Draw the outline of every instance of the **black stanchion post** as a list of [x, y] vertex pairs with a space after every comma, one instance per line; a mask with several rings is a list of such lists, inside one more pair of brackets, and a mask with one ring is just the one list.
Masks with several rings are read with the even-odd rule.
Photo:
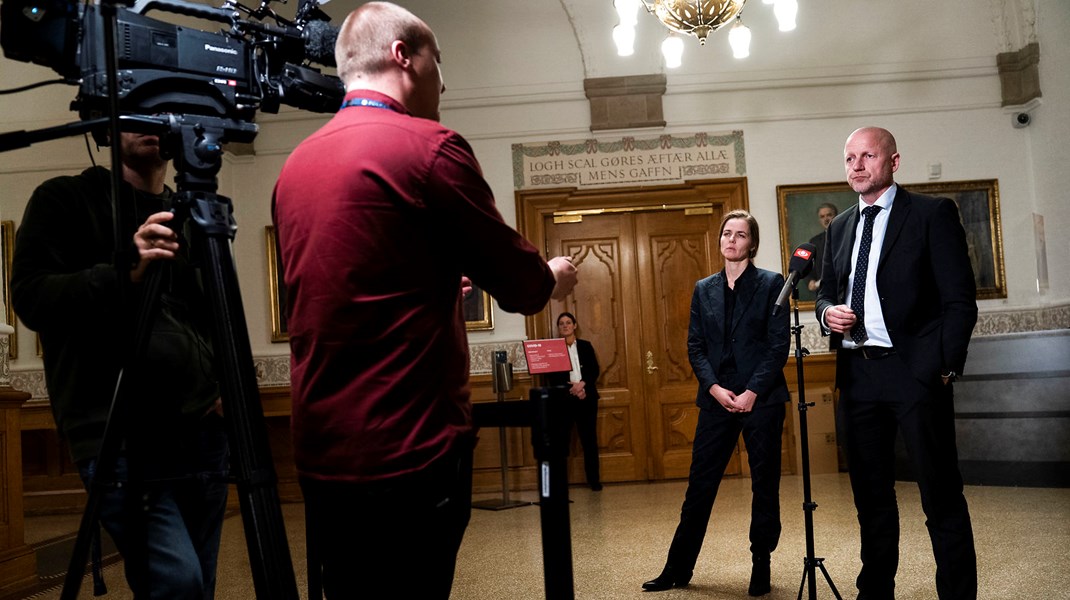
[[533, 416], [533, 434], [532, 438], [539, 482], [539, 499], [542, 533], [545, 588], [547, 600], [574, 600], [574, 594], [569, 507], [567, 466], [569, 421], [565, 411], [567, 400], [565, 388], [561, 387], [533, 388], [530, 392], [530, 399]]
[[[473, 502], [472, 507], [478, 509], [499, 510], [532, 505], [532, 502], [510, 500], [508, 480], [508, 458], [506, 432], [506, 424], [499, 425], [499, 448], [502, 494], [501, 500], [492, 499]], [[508, 362], [508, 355], [506, 351], [494, 351], [494, 359], [492, 377], [494, 391], [497, 395], [497, 402], [502, 406], [505, 402], [505, 394], [512, 389], [513, 382], [512, 363]]]

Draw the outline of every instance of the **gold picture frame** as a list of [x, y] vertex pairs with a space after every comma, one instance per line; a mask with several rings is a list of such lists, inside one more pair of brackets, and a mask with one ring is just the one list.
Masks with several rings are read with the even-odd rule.
[[[903, 184], [903, 188], [916, 193], [949, 198], [958, 204], [960, 217], [967, 236], [977, 289], [976, 296], [978, 300], [1006, 298], [1007, 294], [1002, 239], [998, 179]], [[811, 241], [824, 231], [817, 217], [818, 208], [827, 203], [834, 204], [840, 213], [857, 205], [859, 196], [845, 183], [819, 183], [811, 184], [777, 186], [778, 207], [783, 271], [787, 272], [791, 254], [799, 244]], [[816, 292], [809, 289], [810, 275], [798, 285], [800, 310], [813, 309]], [[822, 259], [815, 256], [815, 264]]]
[[289, 342], [286, 318], [285, 307], [286, 293], [279, 256], [278, 244], [274, 226], [269, 224], [265, 229], [266, 251], [268, 270], [268, 280], [271, 320], [271, 343]]
[[18, 358], [17, 323], [12, 301], [10, 280], [13, 262], [14, 241], [15, 229], [14, 222], [10, 220], [5, 220], [0, 223], [0, 250], [3, 256], [4, 277], [2, 284], [3, 288], [2, 292], [6, 310], [7, 323], [15, 330], [9, 336], [8, 358], [13, 360]]
[[[821, 248], [823, 244], [816, 243], [817, 237], [825, 232], [818, 218], [818, 210], [823, 206], [830, 204], [837, 208], [837, 215], [858, 203], [858, 194], [852, 191], [846, 183], [818, 183], [816, 184], [788, 185], [777, 186], [778, 207], [782, 256], [782, 272], [787, 272], [791, 254], [800, 244], [810, 242]], [[811, 283], [819, 281], [820, 262], [822, 257], [815, 254], [815, 269], [797, 285], [800, 311], [813, 310], [817, 293], [816, 289], [811, 289]]]
[[492, 300], [489, 294], [474, 284], [472, 290], [463, 300], [463, 309], [465, 321], [466, 331], [482, 331], [494, 329]]
[[998, 179], [986, 179], [927, 183], [904, 185], [908, 190], [928, 195], [951, 198], [956, 204], [965, 230], [976, 283], [978, 300], [1007, 298], [1007, 291], [1003, 252]]

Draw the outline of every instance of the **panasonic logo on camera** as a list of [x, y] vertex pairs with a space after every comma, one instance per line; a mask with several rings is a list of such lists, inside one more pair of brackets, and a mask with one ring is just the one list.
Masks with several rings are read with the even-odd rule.
[[219, 53], [231, 55], [237, 55], [238, 53], [236, 49], [214, 46], [205, 42], [204, 46], [204, 50]]
[[237, 74], [237, 68], [220, 65], [217, 65], [215, 69], [219, 72], [229, 74]]

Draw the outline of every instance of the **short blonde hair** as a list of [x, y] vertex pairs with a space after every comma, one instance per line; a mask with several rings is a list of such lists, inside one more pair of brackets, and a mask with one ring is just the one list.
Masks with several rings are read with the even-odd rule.
[[360, 74], [376, 74], [385, 70], [389, 64], [389, 48], [396, 39], [402, 41], [416, 54], [426, 45], [433, 44], [433, 35], [426, 23], [404, 8], [389, 2], [368, 2], [350, 13], [341, 26], [335, 48], [335, 54], [338, 76], [347, 85], [350, 78]]

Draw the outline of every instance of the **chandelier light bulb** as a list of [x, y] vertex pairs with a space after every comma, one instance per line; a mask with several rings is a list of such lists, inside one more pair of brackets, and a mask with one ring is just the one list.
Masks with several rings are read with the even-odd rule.
[[614, 28], [612, 34], [614, 42], [617, 48], [618, 55], [623, 57], [634, 55], [635, 30], [634, 26], [626, 25], [622, 23]]
[[734, 24], [729, 33], [729, 43], [732, 48], [734, 58], [739, 59], [745, 58], [749, 56], [749, 49], [751, 38], [751, 32], [749, 28], [743, 24], [741, 18], [737, 17], [736, 23]]
[[614, 0], [614, 4], [620, 21], [620, 25], [630, 26], [634, 27], [638, 21], [638, 13], [640, 5], [640, 0]]
[[783, 32], [791, 31], [796, 28], [796, 17], [798, 10], [798, 5], [797, 0], [775, 0], [774, 7], [774, 14], [778, 20], [779, 30]]
[[682, 63], [682, 56], [684, 49], [684, 44], [682, 39], [672, 34], [665, 38], [662, 44], [662, 50], [666, 68], [678, 68]]

